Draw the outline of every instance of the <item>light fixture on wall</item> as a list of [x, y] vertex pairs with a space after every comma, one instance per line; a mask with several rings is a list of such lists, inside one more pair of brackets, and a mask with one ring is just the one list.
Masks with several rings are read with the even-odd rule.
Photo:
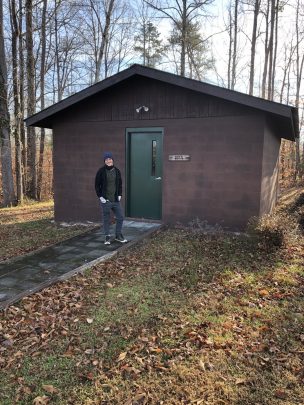
[[149, 111], [149, 107], [145, 106], [141, 106], [137, 108], [136, 109], [137, 114], [138, 113], [142, 110], [145, 112], [148, 112]]

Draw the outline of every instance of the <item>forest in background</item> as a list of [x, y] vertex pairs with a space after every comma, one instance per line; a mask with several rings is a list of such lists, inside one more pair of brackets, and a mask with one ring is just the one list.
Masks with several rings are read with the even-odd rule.
[[[2, 207], [22, 203], [24, 197], [39, 200], [52, 197], [52, 137], [44, 129], [26, 128], [23, 122], [25, 118], [133, 64], [138, 63], [267, 99], [295, 106], [299, 108], [300, 134], [303, 126], [303, 91], [302, 80], [304, 61], [304, 4], [298, 0], [140, 0], [0, 0], [0, 173], [1, 181], [0, 200]], [[280, 160], [281, 183], [285, 188], [304, 180], [304, 154], [302, 137], [295, 142], [282, 141]]]

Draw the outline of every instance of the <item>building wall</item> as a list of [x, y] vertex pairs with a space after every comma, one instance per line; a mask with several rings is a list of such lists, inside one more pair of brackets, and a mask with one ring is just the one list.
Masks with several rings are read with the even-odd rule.
[[[176, 122], [166, 129], [165, 133], [164, 164], [164, 190], [163, 213], [165, 222], [173, 223], [177, 220], [186, 223], [196, 218], [207, 221], [211, 224], [219, 224], [225, 228], [236, 229], [244, 228], [249, 218], [259, 213], [262, 143], [263, 138], [262, 123], [257, 117], [246, 116], [242, 117], [221, 117], [197, 120], [188, 120], [182, 123]], [[168, 161], [168, 154], [189, 154], [191, 158], [190, 162], [176, 162]]]
[[[100, 221], [99, 201], [95, 195], [94, 184], [95, 175], [99, 167], [103, 165], [102, 156], [104, 151], [113, 151], [116, 166], [121, 169], [124, 185], [126, 175], [125, 160], [125, 128], [164, 127], [163, 166], [163, 221], [167, 223], [188, 223], [194, 219], [198, 218], [211, 224], [217, 223], [231, 229], [240, 229], [244, 227], [251, 216], [260, 214], [260, 201], [264, 131], [264, 118], [262, 114], [238, 105], [180, 89], [174, 86], [144, 81], [141, 86], [135, 87], [135, 83], [127, 83], [100, 97], [95, 97], [61, 116], [54, 125], [54, 168], [55, 220], [60, 221]], [[190, 154], [190, 162], [173, 162], [168, 160], [169, 154]], [[134, 112], [137, 105], [148, 105], [150, 110], [148, 114], [138, 114]], [[149, 99], [140, 98], [140, 92], [146, 96], [149, 92]]]
[[275, 206], [278, 197], [279, 191], [279, 154], [281, 139], [276, 136], [274, 129], [270, 120], [266, 118], [265, 119], [264, 139], [263, 146], [262, 175], [261, 181], [260, 208], [260, 215], [266, 214], [271, 212]]

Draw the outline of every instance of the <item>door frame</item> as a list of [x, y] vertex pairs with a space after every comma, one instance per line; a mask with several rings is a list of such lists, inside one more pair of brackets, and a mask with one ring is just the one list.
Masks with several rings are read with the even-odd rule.
[[[137, 127], [135, 128], [126, 128], [125, 133], [125, 148], [126, 146], [125, 155], [126, 156], [125, 163], [125, 174], [126, 172], [125, 181], [125, 214], [128, 218], [130, 211], [130, 200], [129, 196], [130, 178], [130, 155], [131, 137], [132, 133], [138, 133], [142, 132], [155, 133], [153, 132], [161, 133], [163, 140], [164, 138], [164, 127]], [[162, 197], [163, 192], [160, 196]], [[162, 146], [163, 148], [163, 141]], [[162, 152], [163, 153], [163, 149]]]

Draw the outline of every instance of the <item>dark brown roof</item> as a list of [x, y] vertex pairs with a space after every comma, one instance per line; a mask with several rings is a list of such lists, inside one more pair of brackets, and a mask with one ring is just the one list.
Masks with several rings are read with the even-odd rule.
[[284, 127], [284, 132], [279, 136], [292, 140], [299, 136], [298, 113], [297, 108], [235, 91], [177, 75], [136, 64], [129, 68], [99, 82], [59, 102], [29, 117], [25, 121], [27, 126], [35, 126], [48, 128], [52, 128], [52, 122], [56, 114], [68, 108], [85, 99], [94, 95], [135, 75], [141, 76], [161, 81], [198, 92], [220, 98], [229, 101], [234, 102], [269, 113], [279, 118], [282, 123], [282, 131]]

